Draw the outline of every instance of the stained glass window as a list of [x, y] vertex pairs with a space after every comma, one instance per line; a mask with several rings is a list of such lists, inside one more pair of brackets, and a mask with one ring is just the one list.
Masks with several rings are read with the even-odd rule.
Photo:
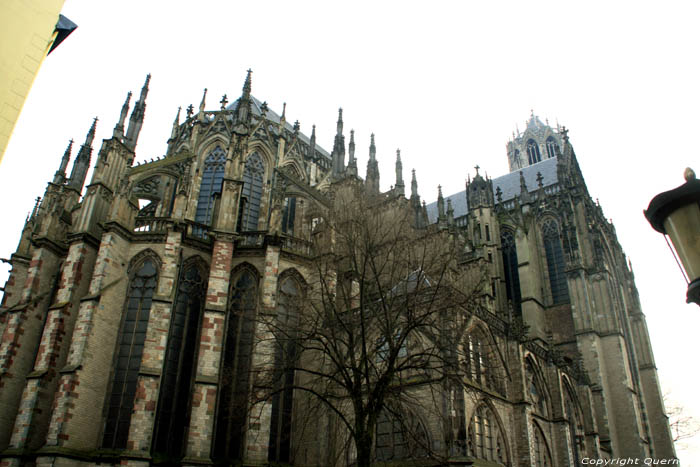
[[200, 269], [194, 264], [190, 264], [181, 274], [171, 320], [164, 369], [161, 384], [154, 439], [154, 452], [177, 458], [181, 456], [184, 443], [184, 437], [189, 415], [188, 410], [195, 367], [199, 325], [206, 288], [206, 282]]
[[224, 167], [226, 159], [226, 153], [221, 147], [217, 146], [207, 157], [204, 163], [204, 167], [195, 216], [195, 221], [204, 224], [210, 224], [212, 219], [214, 204], [214, 200], [213, 195], [220, 192], [224, 174]]
[[242, 223], [242, 231], [256, 231], [258, 228], [258, 223], [263, 190], [264, 166], [261, 156], [257, 152], [253, 152], [248, 157], [246, 161], [243, 177], [244, 181], [241, 206], [242, 214], [240, 222]]
[[569, 301], [568, 287], [566, 278], [564, 257], [560, 239], [559, 229], [555, 221], [550, 219], [544, 223], [542, 229], [543, 241], [544, 245], [553, 304], [565, 303]]
[[550, 137], [548, 137], [546, 141], [546, 145], [547, 157], [550, 158], [556, 157], [556, 156], [559, 152], [559, 147], [555, 140], [551, 135]]
[[241, 458], [248, 410], [248, 388], [250, 380], [251, 357], [254, 340], [258, 285], [257, 275], [247, 268], [241, 270], [234, 275], [229, 296], [229, 312], [227, 321], [219, 399], [214, 448], [214, 456], [217, 461], [233, 461]]
[[126, 447], [131, 416], [133, 408], [141, 360], [148, 324], [151, 302], [157, 282], [158, 273], [155, 261], [147, 258], [140, 266], [132, 278], [127, 293], [125, 314], [119, 336], [119, 343], [110, 394], [107, 403], [107, 415], [103, 441], [103, 447], [121, 449]]
[[541, 157], [540, 153], [539, 146], [533, 139], [529, 139], [527, 143], [527, 147], [528, 159], [530, 165], [541, 161]]
[[521, 291], [520, 287], [518, 263], [517, 251], [513, 232], [505, 229], [501, 233], [501, 241], [505, 280], [506, 292], [507, 299], [512, 302], [516, 317], [521, 315]]
[[493, 411], [486, 405], [482, 403], [475, 411], [472, 417], [468, 431], [468, 451], [470, 456], [477, 458], [499, 463], [504, 466], [507, 462], [506, 458], [505, 437], [497, 422]]

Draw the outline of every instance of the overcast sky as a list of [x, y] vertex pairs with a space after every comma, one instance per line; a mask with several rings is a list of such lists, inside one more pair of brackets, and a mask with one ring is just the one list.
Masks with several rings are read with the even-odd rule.
[[[614, 223], [621, 244], [632, 262], [653, 345], [662, 386], [673, 402], [700, 420], [696, 358], [700, 352], [700, 306], [685, 304], [686, 284], [661, 235], [652, 230], [641, 213], [654, 195], [679, 185], [686, 165], [699, 169], [697, 148], [687, 146], [697, 135], [700, 122], [699, 4], [695, 2], [486, 2], [269, 2], [113, 1], [67, 0], [63, 11], [79, 28], [46, 59], [25, 105], [0, 168], [0, 195], [4, 200], [0, 255], [7, 259], [15, 249], [24, 220], [56, 170], [69, 139], [76, 139], [75, 153], [95, 116], [99, 116], [93, 164], [102, 139], [110, 137], [128, 90], [138, 94], [147, 73], [153, 74], [144, 125], [136, 151], [138, 161], [163, 155], [178, 106], [198, 105], [207, 87], [207, 110], [217, 110], [223, 93], [232, 101], [239, 96], [247, 68], [253, 69], [252, 93], [278, 114], [286, 101], [288, 122], [299, 121], [306, 135], [316, 123], [318, 144], [331, 152], [338, 107], [343, 107], [346, 140], [354, 127], [360, 173], [366, 168], [370, 132], [375, 133], [383, 190], [393, 184], [395, 150], [401, 148], [405, 179], [410, 181], [410, 168], [417, 170], [419, 193], [428, 203], [436, 199], [438, 183], [446, 196], [460, 191], [477, 164], [492, 178], [508, 172], [505, 145], [517, 126], [522, 130], [531, 110], [544, 121], [566, 125], [590, 192]], [[685, 465], [700, 465], [700, 436], [678, 453]], [[0, 281], [5, 281], [7, 270], [0, 271]]]

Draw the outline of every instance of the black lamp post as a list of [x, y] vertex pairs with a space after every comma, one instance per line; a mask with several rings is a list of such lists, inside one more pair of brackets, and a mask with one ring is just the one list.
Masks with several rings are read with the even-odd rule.
[[686, 183], [672, 190], [659, 194], [653, 198], [644, 214], [653, 228], [659, 232], [669, 237], [675, 251], [674, 256], [682, 265], [688, 283], [687, 298], [687, 303], [695, 303], [700, 305], [700, 181], [696, 179], [695, 173], [688, 167], [684, 174]]

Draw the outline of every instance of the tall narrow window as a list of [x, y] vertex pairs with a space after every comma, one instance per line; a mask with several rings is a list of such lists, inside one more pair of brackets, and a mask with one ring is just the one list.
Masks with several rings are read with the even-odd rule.
[[553, 304], [565, 303], [569, 301], [569, 296], [566, 278], [564, 258], [560, 240], [559, 228], [554, 220], [547, 220], [542, 227], [542, 232], [548, 271]]
[[301, 297], [301, 286], [291, 275], [282, 279], [278, 290], [277, 309], [277, 320], [278, 334], [276, 338], [274, 377], [277, 387], [272, 402], [268, 461], [285, 462], [290, 462], [292, 413], [293, 401], [294, 368], [297, 354], [295, 329], [298, 324], [298, 308]]
[[551, 135], [550, 137], [548, 137], [546, 141], [546, 145], [547, 157], [550, 158], [556, 157], [559, 152], [559, 147], [555, 140]]
[[261, 157], [257, 152], [253, 152], [248, 157], [245, 166], [243, 177], [244, 182], [242, 196], [241, 209], [243, 213], [241, 217], [242, 231], [254, 231], [258, 229], [258, 223], [263, 189], [264, 165]]
[[233, 277], [231, 290], [229, 296], [229, 310], [227, 321], [219, 399], [214, 448], [214, 456], [217, 461], [232, 461], [241, 459], [248, 411], [248, 397], [250, 378], [251, 357], [254, 340], [258, 284], [258, 276], [248, 269], [243, 269]]
[[[533, 422], [532, 432], [533, 432], [534, 461], [533, 465], [536, 467], [552, 467], [552, 462], [550, 452], [543, 432], [537, 424]], [[574, 464], [578, 466], [578, 463]]]
[[565, 384], [565, 389], [564, 394], [565, 400], [565, 404], [564, 408], [568, 426], [569, 436], [569, 441], [571, 446], [571, 450], [574, 458], [574, 465], [579, 465], [581, 459], [581, 455], [585, 453], [583, 419], [582, 415], [579, 410], [572, 392], [568, 385]]
[[464, 345], [465, 349], [465, 372], [467, 377], [477, 384], [483, 387], [503, 395], [505, 394], [504, 383], [500, 373], [493, 347], [488, 339], [482, 331], [477, 331], [468, 335]]
[[468, 430], [468, 451], [470, 456], [477, 458], [499, 463], [504, 466], [507, 462], [505, 442], [505, 437], [492, 410], [486, 405], [482, 403], [475, 411], [470, 423]]
[[521, 294], [519, 278], [518, 260], [514, 234], [512, 231], [504, 229], [501, 234], [501, 241], [505, 280], [506, 292], [507, 299], [511, 301], [513, 307], [514, 315], [518, 318], [521, 314]]
[[174, 461], [181, 457], [185, 431], [188, 424], [189, 414], [188, 406], [190, 399], [195, 367], [200, 318], [206, 289], [205, 273], [195, 264], [186, 265], [180, 276], [171, 321], [164, 368], [161, 385], [158, 410], [156, 420], [153, 451], [156, 453], [164, 455]]
[[294, 235], [294, 223], [296, 211], [296, 197], [287, 197], [284, 201], [283, 211], [282, 218], [282, 231], [290, 235]]
[[214, 205], [213, 195], [220, 192], [224, 173], [224, 168], [226, 157], [226, 153], [221, 147], [217, 146], [207, 157], [204, 163], [204, 167], [195, 216], [195, 221], [204, 224], [211, 224]]
[[107, 448], [122, 449], [126, 447], [131, 416], [133, 408], [139, 371], [148, 324], [152, 297], [157, 283], [158, 273], [156, 264], [153, 259], [147, 258], [139, 267], [131, 279], [128, 290], [125, 313], [119, 337], [118, 356], [114, 372], [111, 390], [107, 404], [107, 416], [103, 440], [103, 446]]
[[376, 460], [382, 462], [421, 458], [427, 455], [427, 434], [423, 425], [416, 419], [410, 416], [400, 418], [395, 414], [384, 408], [380, 413], [376, 425], [375, 449]]
[[527, 147], [528, 159], [530, 165], [534, 164], [541, 161], [541, 157], [540, 153], [539, 146], [533, 139], [529, 139], [527, 143]]

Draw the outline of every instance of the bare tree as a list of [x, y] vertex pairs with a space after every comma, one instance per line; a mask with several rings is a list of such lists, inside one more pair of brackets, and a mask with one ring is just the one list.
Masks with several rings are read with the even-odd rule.
[[257, 392], [269, 398], [293, 389], [305, 415], [321, 421], [317, 413], [330, 412], [348, 441], [342, 450], [356, 455], [346, 456], [358, 466], [369, 466], [373, 459], [386, 460], [392, 457], [427, 457], [440, 455], [428, 445], [425, 426], [413, 415], [422, 411], [440, 419], [444, 400], [434, 394], [463, 381], [459, 375], [468, 359], [462, 353], [467, 319], [479, 305], [485, 282], [483, 264], [479, 262], [460, 263], [463, 250], [458, 237], [445, 230], [415, 228], [415, 213], [404, 198], [395, 199], [368, 196], [361, 185], [346, 183], [333, 191], [331, 204], [314, 231], [314, 257], [309, 268], [310, 282], [303, 296], [285, 298], [276, 315], [267, 321], [274, 350], [274, 370], [258, 376], [257, 387], [267, 387], [267, 392]]
[[700, 432], [700, 423], [693, 417], [687, 414], [683, 407], [673, 401], [669, 393], [665, 393], [663, 397], [672, 437], [674, 443], [679, 443], [680, 441], [692, 438]]

